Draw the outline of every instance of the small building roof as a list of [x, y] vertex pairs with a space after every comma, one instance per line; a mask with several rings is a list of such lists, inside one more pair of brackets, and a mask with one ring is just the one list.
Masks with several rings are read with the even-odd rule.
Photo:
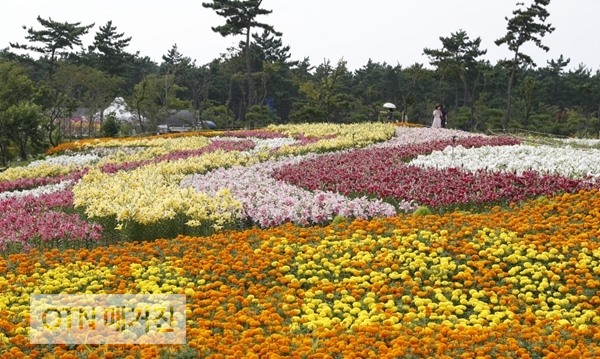
[[191, 112], [187, 110], [181, 110], [174, 113], [167, 118], [166, 123], [171, 126], [185, 126], [183, 125], [196, 126], [197, 120]]

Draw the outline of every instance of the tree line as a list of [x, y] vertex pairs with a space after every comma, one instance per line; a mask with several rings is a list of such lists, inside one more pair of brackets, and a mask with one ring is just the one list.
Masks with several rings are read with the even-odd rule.
[[[215, 0], [202, 4], [224, 18], [224, 25], [211, 29], [222, 36], [243, 35], [239, 45], [228, 48], [208, 64], [200, 64], [180, 52], [176, 44], [166, 51], [160, 64], [139, 53], [127, 52], [131, 40], [110, 21], [98, 28], [92, 44], [84, 46], [80, 38], [93, 29], [95, 24], [60, 22], [38, 16], [36, 27], [24, 27], [26, 43], [14, 42], [0, 52], [0, 156], [3, 164], [12, 157], [28, 158], [28, 154], [73, 138], [123, 134], [130, 135], [133, 126], [140, 133], [151, 133], [175, 111], [188, 110], [200, 121], [212, 121], [220, 128], [252, 128], [281, 123], [322, 122], [347, 123], [381, 120], [382, 103], [391, 102], [397, 105], [396, 119], [407, 117], [410, 122], [430, 125], [433, 106], [443, 104], [449, 111], [449, 127], [471, 131], [506, 130], [537, 131], [562, 136], [597, 137], [600, 133], [600, 74], [581, 64], [575, 69], [567, 69], [571, 59], [562, 56], [538, 67], [530, 55], [521, 52], [525, 43], [534, 43], [540, 50], [549, 51], [541, 40], [555, 29], [547, 21], [549, 0], [534, 0], [527, 6], [519, 2], [511, 17], [506, 18], [506, 34], [495, 42], [499, 46], [507, 46], [514, 56], [494, 64], [481, 58], [488, 50], [481, 48], [481, 37], [473, 38], [462, 29], [440, 37], [439, 48], [423, 48], [431, 67], [418, 63], [407, 66], [369, 61], [359, 69], [350, 72], [343, 59], [313, 63], [307, 56], [301, 60], [291, 60], [290, 46], [283, 43], [282, 36], [273, 26], [257, 21], [257, 16], [268, 15], [272, 11], [261, 8], [261, 0]], [[114, 117], [100, 118], [100, 129], [93, 120], [73, 130], [71, 122], [58, 121], [76, 116], [91, 118], [107, 107], [117, 97], [123, 97], [136, 118], [132, 126], [119, 126]]]

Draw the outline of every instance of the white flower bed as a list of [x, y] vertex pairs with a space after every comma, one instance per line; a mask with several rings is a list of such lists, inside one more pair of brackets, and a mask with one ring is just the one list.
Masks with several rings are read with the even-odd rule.
[[453, 147], [449, 146], [443, 151], [435, 151], [428, 155], [419, 156], [411, 161], [410, 165], [439, 168], [460, 168], [472, 172], [482, 169], [486, 169], [490, 171], [503, 171], [520, 173], [530, 170], [537, 171], [541, 173], [555, 173], [574, 178], [581, 178], [587, 176], [600, 177], [600, 150], [594, 149], [575, 149], [571, 147], [534, 146], [524, 145], [516, 145], [514, 146], [500, 146], [475, 148], [467, 149], [460, 146]]
[[478, 137], [486, 137], [485, 135], [466, 132], [465, 131], [449, 129], [438, 129], [413, 127], [398, 127], [394, 136], [390, 140], [372, 145], [369, 147], [376, 148], [383, 148], [423, 143], [434, 141], [445, 140], [451, 141], [453, 137], [455, 138]]
[[320, 223], [324, 221], [331, 221], [335, 215], [351, 216], [358, 218], [364, 218], [380, 216], [388, 217], [396, 215], [395, 207], [380, 200], [371, 200], [364, 198], [350, 199], [338, 193], [318, 191], [311, 192], [275, 179], [270, 175], [274, 170], [282, 166], [299, 162], [306, 157], [300, 156], [274, 161], [269, 161], [246, 167], [236, 166], [228, 169], [222, 168], [207, 173], [188, 176], [181, 181], [180, 187], [191, 187], [199, 191], [214, 195], [220, 190], [229, 189], [236, 199], [243, 204], [245, 215], [264, 226], [278, 225], [288, 221], [298, 224]]
[[49, 165], [58, 165], [67, 166], [71, 165], [82, 166], [86, 164], [94, 163], [99, 161], [100, 157], [96, 155], [90, 154], [78, 154], [76, 155], [62, 155], [54, 157], [49, 157], [43, 160], [39, 160], [31, 162], [27, 167], [35, 167], [46, 164]]
[[48, 194], [56, 192], [63, 190], [73, 183], [70, 179], [66, 181], [63, 181], [57, 184], [42, 186], [29, 190], [13, 191], [0, 193], [0, 200], [4, 200], [10, 198], [19, 198], [27, 196], [33, 196], [37, 197], [44, 194]]
[[560, 141], [566, 144], [574, 144], [582, 146], [596, 146], [600, 145], [600, 139], [560, 139]]

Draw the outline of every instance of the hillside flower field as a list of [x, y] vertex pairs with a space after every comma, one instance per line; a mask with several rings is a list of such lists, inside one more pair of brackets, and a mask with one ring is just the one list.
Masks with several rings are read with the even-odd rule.
[[[168, 135], [137, 139], [95, 139], [63, 144], [49, 151], [47, 158], [0, 172], [0, 358], [569, 358], [600, 357], [600, 151], [598, 141], [542, 141], [469, 133], [457, 130], [399, 126], [394, 124], [365, 123], [348, 125], [330, 124], [273, 125], [261, 130]], [[122, 344], [116, 345], [43, 345], [29, 343], [31, 294], [186, 294], [186, 343], [182, 345]]]

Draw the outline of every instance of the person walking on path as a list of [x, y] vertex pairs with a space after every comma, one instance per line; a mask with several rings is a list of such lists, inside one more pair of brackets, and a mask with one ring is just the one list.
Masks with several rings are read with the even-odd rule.
[[394, 110], [391, 108], [389, 108], [387, 114], [386, 118], [386, 122], [390, 123], [394, 122]]
[[433, 122], [431, 128], [442, 128], [442, 124], [441, 120], [442, 114], [441, 107], [442, 106], [438, 105], [435, 108], [434, 112], [433, 110]]
[[448, 113], [444, 106], [442, 105], [441, 104], [440, 109], [442, 113], [441, 120], [441, 126], [442, 128], [446, 128], [447, 122], [447, 117]]
[[385, 114], [386, 116], [385, 120], [381, 120], [386, 123], [391, 123], [395, 122], [394, 117], [394, 109], [390, 108], [388, 108], [387, 112], [385, 111], [380, 111], [380, 114]]
[[383, 111], [380, 111], [380, 114], [386, 114], [386, 116], [385, 120], [382, 121], [384, 122], [391, 123], [395, 122], [394, 117], [394, 111], [396, 108], [396, 106], [392, 103], [388, 103], [390, 102], [383, 104], [383, 107], [387, 109], [387, 112]]

